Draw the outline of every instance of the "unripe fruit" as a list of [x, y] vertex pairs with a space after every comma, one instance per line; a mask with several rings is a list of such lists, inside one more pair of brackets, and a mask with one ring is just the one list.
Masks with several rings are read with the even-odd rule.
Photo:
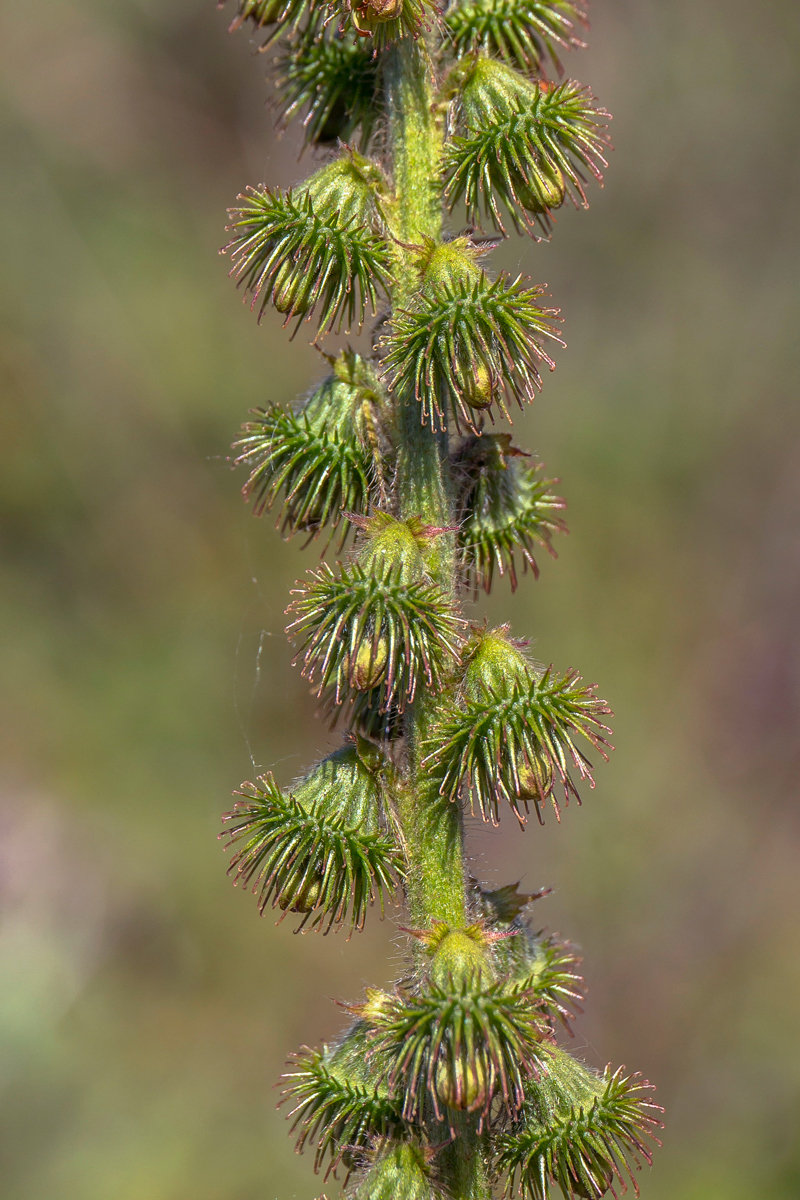
[[311, 275], [298, 273], [295, 263], [291, 259], [287, 259], [280, 266], [274, 280], [272, 295], [273, 303], [278, 312], [287, 315], [301, 315], [307, 313], [311, 307], [315, 279]]
[[436, 1095], [440, 1102], [451, 1108], [463, 1111], [470, 1111], [485, 1104], [487, 1097], [487, 1071], [484, 1059], [476, 1059], [466, 1064], [460, 1059], [453, 1063], [440, 1061], [436, 1068], [434, 1080]]
[[385, 637], [380, 637], [375, 644], [371, 638], [362, 641], [356, 654], [355, 661], [351, 663], [350, 656], [346, 655], [343, 666], [350, 686], [360, 691], [367, 691], [379, 685], [385, 676], [388, 659], [388, 645]]
[[518, 768], [519, 787], [516, 793], [517, 798], [526, 801], [537, 801], [548, 795], [552, 790], [554, 782], [554, 775], [552, 765], [548, 762], [537, 761], [535, 769], [527, 760]]
[[565, 200], [566, 188], [564, 177], [558, 168], [549, 166], [545, 168], [534, 168], [527, 180], [518, 174], [514, 180], [514, 191], [521, 206], [531, 213], [542, 213], [561, 206]]
[[461, 396], [465, 403], [470, 407], [477, 410], [484, 410], [490, 408], [494, 397], [494, 382], [491, 372], [482, 362], [475, 369], [473, 379], [468, 386], [462, 391]]
[[580, 1197], [584, 1200], [597, 1200], [609, 1191], [613, 1182], [613, 1171], [609, 1169], [601, 1173], [595, 1169], [594, 1173], [597, 1180], [597, 1188], [591, 1190], [580, 1180], [571, 1174], [570, 1178], [571, 1188], [575, 1196]]
[[281, 892], [278, 898], [278, 905], [284, 911], [299, 913], [308, 913], [316, 906], [321, 892], [322, 878], [319, 874], [315, 874], [306, 878], [299, 891], [295, 892], [291, 887]]

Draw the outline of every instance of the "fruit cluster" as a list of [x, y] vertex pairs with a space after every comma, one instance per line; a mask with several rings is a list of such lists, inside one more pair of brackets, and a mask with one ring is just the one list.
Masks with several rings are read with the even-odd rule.
[[[313, 320], [317, 338], [360, 328], [373, 312], [371, 350], [327, 354], [329, 374], [298, 407], [255, 409], [234, 445], [235, 461], [249, 471], [243, 492], [257, 516], [274, 507], [284, 536], [337, 537], [342, 561], [313, 569], [294, 591], [287, 631], [326, 717], [344, 728], [343, 745], [286, 788], [268, 775], [243, 785], [226, 820], [234, 880], [308, 929], [361, 928], [371, 903], [406, 902], [408, 965], [393, 991], [368, 990], [336, 1044], [297, 1054], [285, 1083], [298, 1149], [314, 1148], [316, 1170], [342, 1173], [349, 1200], [490, 1200], [495, 1183], [535, 1200], [557, 1187], [564, 1196], [597, 1199], [649, 1157], [658, 1120], [639, 1077], [587, 1068], [558, 1044], [557, 1029], [569, 1030], [583, 995], [573, 948], [532, 925], [532, 897], [512, 886], [489, 890], [471, 878], [463, 839], [466, 810], [496, 824], [509, 809], [521, 824], [577, 797], [582, 781], [594, 786], [588, 754], [608, 752], [607, 705], [576, 675], [536, 663], [509, 630], [467, 620], [465, 604], [501, 576], [517, 587], [519, 564], [538, 575], [535, 552], [552, 550], [564, 505], [537, 461], [489, 426], [534, 397], [561, 341], [559, 318], [540, 285], [488, 271], [486, 257], [511, 227], [538, 240], [549, 237], [562, 204], [585, 207], [587, 180], [603, 180], [607, 116], [581, 84], [557, 81], [563, 52], [579, 46], [586, 19], [580, 0], [453, 0], [440, 9], [427, 0], [239, 0], [233, 27], [249, 24], [278, 54], [277, 95], [283, 121], [305, 113], [305, 140], [327, 158], [304, 184], [285, 191], [257, 185], [240, 198], [229, 225], [232, 272], [260, 317], [271, 304], [296, 330]], [[447, 232], [444, 213], [456, 210], [467, 224]]]

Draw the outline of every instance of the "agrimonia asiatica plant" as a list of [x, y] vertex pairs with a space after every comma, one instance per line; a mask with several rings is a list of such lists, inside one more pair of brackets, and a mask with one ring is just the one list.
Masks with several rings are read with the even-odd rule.
[[[243, 491], [258, 516], [274, 507], [285, 536], [327, 537], [342, 560], [313, 568], [292, 592], [288, 633], [327, 718], [342, 730], [341, 746], [287, 787], [268, 774], [243, 785], [226, 822], [232, 874], [267, 904], [312, 930], [361, 929], [371, 905], [406, 904], [407, 968], [392, 992], [368, 989], [336, 1043], [298, 1052], [285, 1078], [285, 1099], [299, 1150], [310, 1150], [316, 1170], [339, 1179], [351, 1200], [490, 1200], [495, 1188], [533, 1200], [614, 1195], [650, 1156], [659, 1122], [646, 1083], [621, 1069], [598, 1074], [558, 1045], [557, 1028], [569, 1029], [583, 995], [571, 947], [531, 925], [531, 897], [512, 885], [489, 891], [470, 876], [463, 840], [466, 810], [488, 821], [540, 819], [593, 783], [590, 755], [606, 756], [609, 708], [575, 672], [537, 664], [507, 629], [469, 623], [462, 606], [502, 576], [512, 585], [565, 528], [554, 481], [494, 423], [534, 398], [560, 338], [559, 314], [536, 283], [489, 271], [486, 257], [510, 229], [547, 239], [561, 205], [586, 206], [586, 189], [606, 168], [608, 116], [585, 86], [563, 78], [562, 55], [580, 45], [586, 17], [580, 0], [395, 0], [239, 0], [233, 26], [250, 25], [277, 56], [277, 96], [284, 120], [303, 115], [306, 142], [320, 153], [318, 167], [303, 184], [285, 191], [259, 184], [240, 197], [229, 227], [232, 271], [260, 316], [271, 304], [295, 329], [309, 323], [316, 337], [371, 326], [371, 350], [330, 355], [328, 375], [298, 408], [255, 409], [235, 443], [235, 460], [250, 472]], [[444, 213], [465, 206], [467, 227], [446, 230]]]

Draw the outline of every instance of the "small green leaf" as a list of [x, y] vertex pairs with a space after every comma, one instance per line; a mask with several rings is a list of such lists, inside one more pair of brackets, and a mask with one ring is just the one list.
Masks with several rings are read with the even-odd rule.
[[558, 481], [538, 477], [544, 466], [540, 463], [529, 464], [529, 456], [513, 447], [508, 433], [466, 438], [452, 459], [458, 493], [456, 509], [459, 527], [458, 542], [465, 582], [476, 591], [481, 586], [488, 593], [491, 589], [495, 568], [501, 577], [508, 574], [512, 590], [517, 588], [516, 555], [521, 555], [524, 571], [529, 565], [536, 578], [539, 572], [534, 553], [537, 545], [556, 558], [552, 543], [553, 534], [567, 531], [564, 521], [554, 514], [566, 505], [551, 489]]
[[443, 21], [452, 41], [454, 57], [459, 58], [478, 52], [501, 59], [523, 70], [539, 73], [544, 71], [549, 61], [560, 75], [562, 70], [559, 54], [562, 49], [585, 48], [578, 34], [579, 27], [587, 25], [584, 5], [574, 0], [464, 0], [447, 8]]

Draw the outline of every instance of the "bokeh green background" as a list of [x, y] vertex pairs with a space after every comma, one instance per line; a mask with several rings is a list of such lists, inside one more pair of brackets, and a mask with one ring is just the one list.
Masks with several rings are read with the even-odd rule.
[[[0, 1187], [6, 1200], [283, 1200], [324, 1191], [288, 1138], [272, 1086], [293, 1047], [335, 1034], [343, 1015], [331, 1001], [392, 979], [401, 945], [394, 917], [354, 938], [292, 935], [229, 886], [216, 833], [232, 787], [262, 768], [287, 781], [329, 744], [281, 632], [287, 587], [313, 559], [245, 511], [226, 448], [249, 407], [298, 395], [323, 367], [303, 335], [290, 345], [272, 316], [258, 329], [218, 259], [225, 208], [248, 182], [295, 183], [306, 171], [292, 136], [276, 142], [266, 105], [265, 61], [207, 0], [8, 0], [0, 6], [3, 170], [0, 179], [0, 502], [3, 536], [0, 821]], [[792, 0], [596, 0], [591, 50], [569, 64], [615, 114], [612, 168], [589, 213], [563, 213], [551, 245], [511, 242], [496, 257], [547, 282], [565, 314], [569, 349], [514, 433], [562, 477], [572, 531], [540, 578], [473, 607], [535, 639], [536, 656], [594, 679], [615, 707], [616, 753], [582, 806], [540, 830], [470, 828], [474, 869], [483, 879], [555, 886], [539, 917], [583, 946], [591, 998], [575, 1044], [590, 1063], [623, 1062], [656, 1080], [668, 1114], [664, 1149], [642, 1181], [643, 1200], [785, 1200], [800, 1196], [800, 819], [797, 784], [800, 701], [800, 410], [797, 406], [800, 18]]]

